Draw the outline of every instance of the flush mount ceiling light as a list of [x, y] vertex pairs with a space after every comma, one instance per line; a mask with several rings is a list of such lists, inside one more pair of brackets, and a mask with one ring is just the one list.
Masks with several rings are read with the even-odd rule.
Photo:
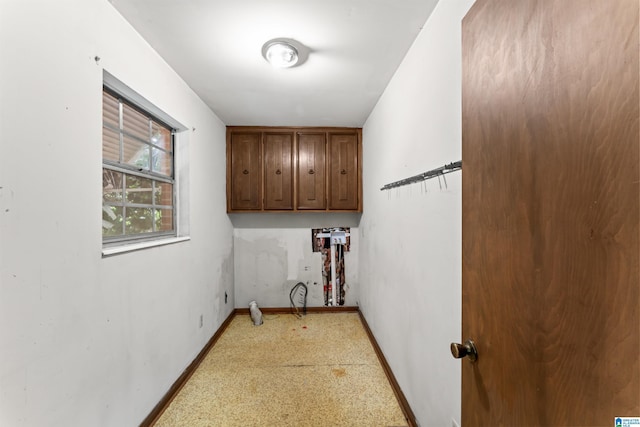
[[298, 64], [300, 56], [297, 48], [290, 42], [284, 39], [275, 39], [269, 41], [263, 45], [262, 52], [263, 57], [274, 67], [279, 68], [289, 68]]

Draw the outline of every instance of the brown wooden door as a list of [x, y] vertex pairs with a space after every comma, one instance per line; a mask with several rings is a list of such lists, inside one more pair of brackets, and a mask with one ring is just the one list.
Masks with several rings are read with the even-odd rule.
[[293, 133], [265, 133], [264, 138], [264, 188], [265, 192], [264, 203], [264, 208], [271, 210], [286, 210], [293, 209], [293, 186], [292, 159], [293, 137]]
[[462, 359], [462, 426], [614, 426], [614, 416], [640, 416], [639, 183], [638, 0], [478, 0], [463, 21], [463, 339], [474, 339], [479, 353], [476, 364]]
[[297, 209], [326, 209], [326, 174], [325, 170], [326, 148], [326, 140], [325, 133], [298, 133], [298, 157], [297, 180], [298, 185], [297, 198]]
[[358, 206], [358, 137], [355, 132], [350, 134], [340, 133], [329, 133], [329, 209], [338, 210], [356, 210]]
[[261, 210], [262, 175], [261, 134], [258, 132], [249, 132], [245, 133], [231, 133], [230, 149], [231, 189], [230, 187], [231, 209], [236, 210]]

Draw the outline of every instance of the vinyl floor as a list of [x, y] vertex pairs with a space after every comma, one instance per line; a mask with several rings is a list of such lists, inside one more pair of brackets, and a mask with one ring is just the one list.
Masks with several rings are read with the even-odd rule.
[[155, 427], [181, 426], [198, 427], [269, 426], [322, 427], [356, 426], [369, 427], [404, 426], [408, 425], [357, 313], [312, 313], [300, 318], [290, 314], [265, 314], [263, 325], [254, 326], [249, 315], [236, 315], [195, 372], [156, 422]]

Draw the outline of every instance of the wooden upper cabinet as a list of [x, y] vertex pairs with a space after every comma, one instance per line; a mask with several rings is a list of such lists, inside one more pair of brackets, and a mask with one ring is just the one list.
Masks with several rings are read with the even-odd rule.
[[329, 158], [328, 162], [329, 166], [329, 209], [334, 210], [357, 210], [359, 197], [359, 179], [360, 179], [358, 155], [358, 136], [354, 133], [342, 134], [344, 133], [329, 133]]
[[298, 186], [297, 209], [326, 209], [326, 137], [325, 133], [304, 133], [298, 132], [298, 160], [297, 177]]
[[360, 128], [280, 127], [229, 126], [227, 130], [227, 212], [234, 212], [329, 212], [333, 211], [362, 212], [362, 181], [361, 177], [362, 133]]
[[230, 175], [230, 189], [228, 185], [230, 204], [230, 210], [261, 210], [262, 180], [261, 132], [232, 133], [228, 149], [229, 163], [228, 180]]
[[293, 133], [265, 133], [264, 138], [264, 209], [271, 210], [288, 210], [293, 209], [293, 174], [292, 170], [293, 160]]

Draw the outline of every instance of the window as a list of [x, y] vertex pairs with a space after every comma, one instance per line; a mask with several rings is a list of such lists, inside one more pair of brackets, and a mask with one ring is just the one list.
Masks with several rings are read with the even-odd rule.
[[176, 212], [174, 152], [174, 132], [173, 128], [108, 87], [103, 88], [102, 164], [103, 172], [102, 233], [104, 243], [118, 242], [172, 236], [176, 236]]

